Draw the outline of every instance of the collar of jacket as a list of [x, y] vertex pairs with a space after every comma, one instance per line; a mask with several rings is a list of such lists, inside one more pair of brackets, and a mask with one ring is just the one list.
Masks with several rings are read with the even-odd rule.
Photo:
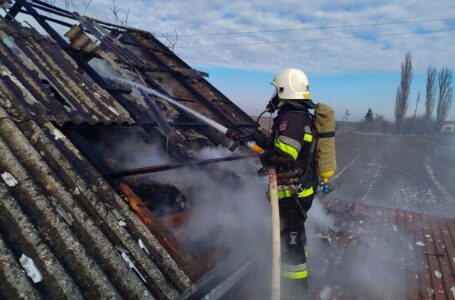
[[317, 106], [310, 100], [304, 100], [306, 101], [297, 100], [288, 100], [281, 106], [278, 112], [278, 116], [279, 115], [286, 113], [290, 111], [301, 111], [308, 112], [309, 109], [313, 109]]

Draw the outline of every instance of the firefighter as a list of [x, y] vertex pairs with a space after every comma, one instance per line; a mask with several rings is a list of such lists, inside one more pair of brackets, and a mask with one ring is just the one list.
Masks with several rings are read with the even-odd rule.
[[267, 107], [267, 111], [272, 112], [278, 110], [277, 115], [273, 122], [272, 131], [270, 137], [266, 139], [257, 138], [256, 143], [266, 150], [260, 157], [262, 165], [266, 167], [275, 166], [277, 173], [278, 194], [280, 213], [282, 224], [281, 236], [282, 240], [282, 274], [284, 286], [288, 285], [305, 288], [308, 275], [305, 247], [306, 246], [305, 221], [313, 200], [318, 183], [318, 180], [315, 169], [314, 152], [316, 144], [316, 135], [313, 117], [308, 110], [316, 108], [311, 98], [307, 76], [300, 70], [291, 68], [283, 70], [277, 74], [271, 82], [275, 87], [275, 92]]

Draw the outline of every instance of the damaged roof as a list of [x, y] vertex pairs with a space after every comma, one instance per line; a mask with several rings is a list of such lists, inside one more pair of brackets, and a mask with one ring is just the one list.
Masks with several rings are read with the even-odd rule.
[[323, 201], [329, 213], [335, 216], [335, 224], [328, 234], [319, 234], [316, 238], [320, 240], [309, 253], [319, 253], [310, 259], [310, 271], [312, 275], [310, 279], [311, 297], [323, 299], [455, 299], [455, 218], [442, 217], [424, 213], [414, 212], [338, 200], [328, 197]]
[[[40, 1], [19, 1], [13, 1], [6, 16], [0, 18], [0, 176], [0, 298], [8, 299], [25, 298], [71, 298], [112, 299], [119, 298], [142, 299], [173, 299], [192, 288], [195, 281], [176, 260], [106, 180], [87, 158], [86, 154], [65, 134], [65, 128], [79, 126], [138, 126], [148, 133], [156, 130], [174, 149], [175, 160], [189, 159], [190, 155], [179, 144], [192, 142], [197, 137], [212, 145], [227, 144], [224, 137], [182, 110], [131, 86], [119, 84], [109, 79], [109, 75], [115, 75], [141, 82], [227, 126], [245, 133], [257, 126], [253, 120], [203, 78], [204, 73], [191, 68], [148, 32], [111, 24], [66, 11]], [[33, 28], [25, 27], [14, 19], [19, 12], [31, 15], [48, 35], [41, 34]], [[67, 30], [63, 37], [54, 28], [55, 24], [66, 26]], [[110, 74], [102, 74], [102, 66], [108, 66]]]

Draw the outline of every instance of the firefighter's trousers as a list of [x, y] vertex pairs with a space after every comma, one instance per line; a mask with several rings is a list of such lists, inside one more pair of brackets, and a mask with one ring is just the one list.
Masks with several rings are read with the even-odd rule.
[[299, 197], [296, 195], [279, 199], [280, 216], [282, 224], [281, 228], [282, 270], [283, 283], [285, 284], [292, 285], [303, 286], [308, 276], [307, 262], [305, 248], [306, 244], [305, 223], [308, 211], [311, 207], [314, 196], [314, 194], [304, 197]]

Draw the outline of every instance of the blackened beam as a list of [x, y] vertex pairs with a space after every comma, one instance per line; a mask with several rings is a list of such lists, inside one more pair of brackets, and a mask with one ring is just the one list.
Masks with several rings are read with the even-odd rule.
[[214, 287], [211, 290], [207, 295], [205, 295], [204, 299], [208, 299], [215, 300], [222, 298], [225, 294], [235, 287], [247, 274], [254, 267], [253, 258], [252, 258], [239, 268], [236, 272]]
[[164, 118], [161, 109], [159, 109], [157, 104], [154, 98], [149, 97], [144, 91], [140, 90], [139, 91], [140, 95], [141, 94], [149, 109], [148, 110], [160, 129], [162, 130], [164, 135], [167, 137], [174, 138], [177, 136], [175, 131], [167, 122]]
[[[118, 93], [111, 91], [114, 89], [103, 77], [99, 75], [97, 71], [93, 69], [90, 65], [79, 56], [71, 51], [67, 51], [74, 60], [78, 63], [79, 67], [85, 71], [102, 89], [110, 90], [110, 94], [137, 120], [142, 120], [145, 119], [135, 113], [135, 109], [130, 102]], [[43, 18], [43, 16], [39, 15], [36, 11], [30, 4], [30, 3], [24, 0], [17, 0], [17, 2], [22, 4], [25, 9], [32, 14], [35, 19], [40, 25], [63, 49], [67, 50], [70, 46], [65, 39], [60, 36]]]
[[[96, 126], [101, 127], [110, 126], [129, 127], [140, 126], [144, 126], [155, 127], [159, 125], [155, 122], [134, 122], [136, 123], [127, 124], [129, 123], [121, 124], [116, 123], [105, 125], [107, 124], [96, 124], [92, 125], [84, 124], [71, 124], [71, 127], [80, 127], [89, 126], [91, 127]], [[168, 122], [168, 123], [171, 127], [184, 128], [198, 127], [202, 127], [206, 128], [211, 126], [205, 123], [191, 122]], [[255, 124], [246, 124], [242, 123], [244, 124], [238, 124], [234, 125], [234, 128], [250, 128], [257, 127], [257, 125]]]
[[71, 12], [47, 3], [39, 0], [34, 0], [33, 3], [30, 3], [31, 5], [38, 4], [42, 6], [46, 7], [55, 11], [57, 11], [63, 14], [70, 15], [71, 15]]
[[[73, 16], [85, 27], [87, 31], [101, 41], [101, 42], [107, 49], [115, 54], [119, 60], [128, 65], [131, 65], [131, 63], [135, 66], [142, 66], [143, 62], [133, 54], [124, 46], [119, 42], [104, 28], [88, 17], [79, 15], [77, 12], [73, 12]], [[144, 67], [148, 67], [146, 64]]]
[[50, 8], [47, 6], [43, 6], [40, 4], [34, 2], [30, 4], [34, 7], [34, 8], [48, 12], [52, 14], [67, 18], [74, 20], [76, 19], [68, 12], [63, 12], [54, 8]]
[[122, 35], [118, 40], [124, 44], [130, 45], [141, 48], [149, 50], [157, 51], [167, 53], [171, 52], [166, 48], [167, 49], [162, 49], [154, 45], [144, 45], [133, 41], [128, 39], [129, 35]]
[[[203, 78], [202, 79], [205, 84], [206, 84], [216, 92], [224, 101], [225, 102], [234, 108], [235, 112], [240, 115], [248, 119], [250, 119], [250, 117], [233, 102], [231, 101], [222, 93], [209, 82]], [[181, 58], [171, 51], [168, 52], [168, 56], [169, 55], [176, 61], [180, 64], [187, 67], [187, 68], [191, 68], [188, 64], [184, 62]], [[154, 36], [149, 34], [149, 38], [155, 42], [158, 46], [167, 48], [163, 43]], [[189, 87], [198, 93], [193, 87]], [[206, 101], [210, 101], [204, 98], [202, 98]], [[250, 121], [254, 122], [254, 119]], [[222, 111], [220, 113], [224, 114]], [[160, 60], [162, 59], [157, 58]]]
[[[163, 68], [169, 71], [170, 74], [188, 91], [204, 106], [221, 119], [225, 125], [229, 127], [233, 126], [233, 122], [221, 109], [217, 107], [199, 92], [190, 84], [183, 77], [180, 73], [173, 72], [174, 70], [169, 66], [160, 58], [152, 51], [146, 51], [145, 55], [149, 56], [149, 58], [155, 61]], [[130, 37], [135, 43], [139, 43], [136, 37], [131, 35]], [[156, 38], [155, 40], [159, 42]], [[162, 45], [160, 42], [160, 46]]]
[[35, 14], [23, 9], [21, 9], [20, 12], [29, 15], [34, 16], [38, 16], [47, 21], [48, 21], [64, 26], [72, 28], [71, 27], [75, 24], [72, 24], [56, 19], [46, 16], [38, 15], [40, 14]]
[[111, 173], [107, 173], [103, 174], [104, 177], [113, 178], [118, 178], [146, 174], [160, 172], [189, 166], [191, 167], [223, 162], [232, 161], [249, 158], [257, 157], [257, 155], [243, 155], [239, 156], [233, 156], [221, 158], [201, 160], [192, 161], [184, 163], [169, 164], [156, 166], [152, 166], [139, 168], [122, 170]]
[[218, 299], [224, 295], [243, 279], [256, 265], [254, 259], [250, 258], [240, 265], [227, 260], [219, 264], [213, 269], [207, 273], [196, 282], [194, 286], [189, 289], [183, 294], [176, 298], [176, 300], [186, 300], [209, 299]]
[[[200, 127], [198, 129], [201, 134], [205, 136], [212, 142], [216, 145], [225, 145], [225, 143], [223, 139], [217, 135], [213, 134], [210, 128]], [[141, 76], [145, 82], [146, 83], [151, 87], [161, 93], [167, 96], [172, 97], [172, 96], [158, 84], [153, 80], [147, 76], [145, 76], [147, 74], [143, 74], [144, 76]], [[196, 120], [196, 118], [188, 113], [184, 110], [176, 106], [173, 106], [179, 113], [187, 119], [195, 121], [197, 123], [199, 123], [199, 120]]]
[[[76, 20], [76, 19], [72, 14], [71, 12], [64, 10], [49, 4], [45, 3], [41, 1], [36, 1], [36, 0], [31, 3], [31, 5], [35, 8], [41, 10], [60, 16], [74, 20]], [[106, 25], [102, 25], [103, 27], [110, 30], [112, 26], [113, 27], [116, 27], [116, 25], [105, 22]], [[110, 27], [107, 26], [110, 25]]]
[[[43, 7], [47, 8], [49, 10], [48, 12], [56, 14], [58, 12], [66, 17], [73, 19], [74, 19], [74, 16], [72, 16], [72, 12], [69, 11], [55, 6], [39, 0], [34, 0], [31, 4], [37, 8], [44, 10]], [[111, 28], [117, 28], [125, 30], [129, 30], [134, 31], [145, 34], [145, 33], [149, 34], [149, 32], [134, 28], [111, 23], [93, 18], [91, 18], [92, 20], [105, 26], [107, 26]], [[41, 6], [42, 7], [38, 7], [37, 4]]]
[[5, 17], [6, 20], [13, 20], [20, 11], [22, 7], [22, 3], [18, 1], [17, 0], [9, 10]]

